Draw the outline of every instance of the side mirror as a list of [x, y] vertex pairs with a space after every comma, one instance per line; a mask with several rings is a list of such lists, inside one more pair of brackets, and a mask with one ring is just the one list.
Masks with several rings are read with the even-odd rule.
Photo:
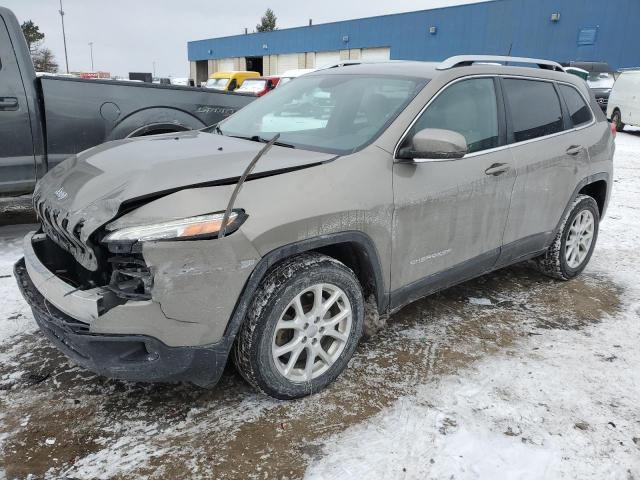
[[402, 147], [398, 152], [398, 159], [412, 161], [419, 159], [452, 160], [461, 158], [468, 153], [468, 148], [465, 137], [457, 132], [449, 130], [427, 128], [417, 132], [406, 146]]

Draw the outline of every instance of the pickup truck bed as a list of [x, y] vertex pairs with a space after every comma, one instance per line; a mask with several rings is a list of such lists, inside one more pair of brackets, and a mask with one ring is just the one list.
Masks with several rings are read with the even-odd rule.
[[56, 76], [37, 77], [18, 21], [10, 10], [0, 7], [0, 195], [19, 195], [31, 192], [37, 180], [60, 161], [79, 152], [107, 141], [137, 136], [197, 129], [216, 123], [254, 100], [256, 96], [215, 91], [197, 88], [124, 81], [98, 80]]
[[49, 168], [68, 156], [104, 142], [127, 137], [199, 129], [217, 122], [254, 100], [254, 96], [220, 92], [197, 88], [123, 81], [99, 80], [45, 76], [39, 78], [43, 95], [46, 130], [46, 148]]

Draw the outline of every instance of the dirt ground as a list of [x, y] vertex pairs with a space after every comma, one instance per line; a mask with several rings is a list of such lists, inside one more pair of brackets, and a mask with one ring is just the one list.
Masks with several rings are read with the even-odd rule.
[[[618, 134], [615, 167], [614, 191], [593, 259], [584, 274], [571, 282], [556, 282], [523, 265], [496, 272], [414, 303], [390, 318], [387, 328], [373, 338], [361, 343], [347, 370], [327, 390], [298, 401], [280, 402], [256, 393], [229, 367], [216, 388], [207, 390], [185, 385], [143, 385], [103, 379], [72, 365], [40, 335], [11, 275], [11, 264], [20, 256], [20, 238], [27, 226], [0, 228], [0, 381], [0, 478], [60, 479], [199, 478], [205, 479], [382, 478], [414, 479], [435, 478], [640, 478], [640, 419], [637, 404], [640, 388], [638, 345], [640, 341], [640, 257], [636, 243], [640, 232], [640, 130]], [[345, 475], [344, 471], [370, 473]]]
[[[73, 366], [38, 333], [20, 336], [14, 344], [6, 345], [0, 354], [12, 360], [0, 366], [1, 410], [7, 412], [0, 436], [4, 437], [4, 467], [8, 478], [61, 478], [87, 478], [88, 472], [101, 472], [102, 478], [184, 478], [187, 474], [210, 478], [301, 478], [308, 464], [321, 454], [324, 439], [373, 416], [400, 397], [411, 393], [416, 385], [434, 382], [440, 377], [461, 371], [480, 359], [506, 352], [522, 337], [545, 334], [546, 329], [580, 329], [619, 309], [619, 289], [606, 279], [591, 274], [569, 283], [554, 282], [525, 266], [517, 266], [477, 279], [411, 305], [390, 318], [388, 327], [372, 339], [362, 343], [348, 369], [329, 389], [306, 399], [282, 403], [254, 393], [230, 367], [216, 389], [207, 390], [185, 385], [145, 385], [102, 379]], [[109, 462], [117, 457], [119, 469], [110, 473]], [[489, 299], [492, 305], [477, 305], [476, 298]]]

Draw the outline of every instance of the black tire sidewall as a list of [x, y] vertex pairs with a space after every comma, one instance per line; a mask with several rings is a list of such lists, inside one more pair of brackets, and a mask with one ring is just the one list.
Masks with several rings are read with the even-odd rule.
[[[299, 271], [273, 292], [268, 306], [261, 313], [255, 332], [256, 337], [254, 343], [255, 347], [251, 353], [251, 360], [254, 365], [255, 379], [261, 389], [271, 396], [282, 399], [298, 398], [321, 390], [333, 381], [345, 369], [355, 350], [362, 333], [364, 309], [364, 302], [359, 283], [354, 275], [345, 267], [331, 261], [324, 261], [309, 269]], [[276, 324], [284, 310], [297, 294], [316, 283], [332, 284], [343, 290], [347, 296], [353, 313], [351, 331], [346, 345], [339, 359], [322, 375], [308, 382], [300, 383], [291, 382], [282, 376], [275, 365], [271, 352], [272, 340]]]
[[[576, 205], [569, 216], [563, 228], [559, 259], [562, 273], [566, 278], [573, 278], [579, 275], [587, 266], [594, 251], [598, 236], [599, 230], [599, 211], [597, 203], [591, 198], [585, 198]], [[567, 263], [565, 249], [567, 237], [567, 233], [576, 217], [580, 213], [585, 210], [589, 210], [592, 214], [594, 219], [594, 234], [588, 254], [580, 265], [576, 268], [571, 268]]]

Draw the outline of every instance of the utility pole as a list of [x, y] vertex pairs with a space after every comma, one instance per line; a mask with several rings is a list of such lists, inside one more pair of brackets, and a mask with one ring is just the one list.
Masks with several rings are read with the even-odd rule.
[[88, 45], [90, 46], [91, 60], [91, 71], [93, 72], [95, 71], [94, 68], [93, 49], [93, 42], [89, 42]]
[[59, 11], [61, 18], [63, 37], [63, 39], [65, 55], [66, 73], [68, 74], [69, 72], [68, 57], [67, 51], [66, 38], [64, 22], [64, 13], [65, 15], [62, 5], [62, 0], [60, 0], [60, 9]]
[[155, 79], [156, 75], [156, 62], [154, 61], [152, 62], [153, 66], [153, 76]]

